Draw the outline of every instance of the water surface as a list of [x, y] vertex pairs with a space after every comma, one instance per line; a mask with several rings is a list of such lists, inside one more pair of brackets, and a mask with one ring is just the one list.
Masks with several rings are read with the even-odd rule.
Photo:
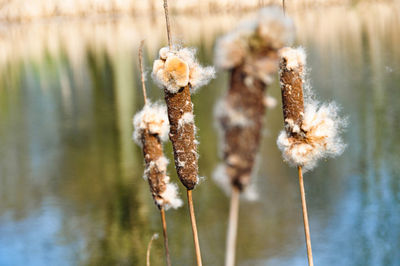
[[[145, 58], [148, 71], [159, 47], [165, 45], [164, 19], [120, 17], [108, 18], [34, 21], [28, 24], [5, 24], [0, 27], [0, 225], [0, 265], [144, 265], [147, 244], [153, 233], [160, 232], [160, 216], [152, 201], [146, 182], [142, 179], [143, 161], [141, 152], [131, 139], [133, 114], [143, 106], [136, 56], [140, 40], [146, 38]], [[400, 110], [398, 102], [400, 95], [400, 10], [398, 4], [366, 4], [362, 2], [349, 7], [311, 8], [293, 14], [297, 28], [296, 45], [303, 45], [307, 51], [310, 81], [319, 99], [340, 103], [343, 114], [348, 115], [349, 125], [344, 137], [348, 147], [341, 157], [324, 161], [313, 171], [305, 175], [315, 265], [386, 265], [400, 265], [400, 180], [399, 151]], [[296, 170], [283, 163], [275, 142], [282, 125], [282, 114], [279, 105], [265, 115], [265, 128], [255, 180], [260, 197], [257, 202], [241, 201], [237, 259], [239, 265], [307, 265], [300, 200]], [[227, 87], [227, 74], [220, 72], [215, 80], [193, 97], [200, 144], [200, 174], [205, 177], [194, 193], [204, 265], [223, 265], [225, 238], [229, 200], [212, 180], [212, 172], [220, 160], [218, 156], [218, 136], [214, 126], [212, 107]], [[198, 48], [200, 62], [212, 65], [214, 39], [235, 26], [239, 16], [213, 15], [208, 17], [174, 17], [172, 25], [177, 40]], [[195, 265], [191, 231], [186, 207], [167, 213], [173, 265]], [[152, 265], [163, 265], [162, 241], [156, 240], [152, 252]], [[152, 100], [162, 99], [162, 93], [149, 79], [148, 92]], [[269, 88], [269, 93], [280, 101], [278, 81]], [[173, 180], [178, 182], [172, 165], [169, 171]], [[165, 149], [171, 159], [171, 147], [169, 143]], [[179, 184], [184, 199], [184, 187]]]

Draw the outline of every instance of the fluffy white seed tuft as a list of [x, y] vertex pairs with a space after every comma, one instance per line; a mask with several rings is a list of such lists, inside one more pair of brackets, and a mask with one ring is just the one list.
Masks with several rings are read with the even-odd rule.
[[196, 49], [186, 48], [178, 49], [170, 52], [168, 47], [162, 47], [159, 52], [159, 59], [155, 60], [153, 66], [152, 76], [160, 88], [165, 88], [172, 93], [176, 93], [183, 87], [190, 85], [191, 91], [193, 93], [199, 88], [209, 83], [211, 79], [215, 78], [215, 71], [213, 67], [202, 67], [197, 61], [195, 57]]
[[[224, 126], [231, 127], [246, 127], [250, 125], [251, 125], [251, 120], [246, 117], [243, 113], [239, 111], [234, 108], [223, 98], [223, 99], [219, 100], [216, 105], [214, 111], [214, 115], [217, 119], [218, 120], [222, 120], [224, 124]], [[218, 128], [220, 123], [218, 123]]]
[[[219, 164], [219, 166], [218, 164], [213, 173], [213, 178], [218, 187], [220, 187], [224, 192], [227, 196], [230, 196], [232, 192], [232, 187], [229, 176], [228, 175], [226, 169], [226, 165], [223, 163]], [[242, 194], [245, 199], [249, 201], [257, 201], [259, 198], [255, 181], [255, 178], [252, 178], [252, 183], [248, 186], [247, 186]]]
[[305, 171], [313, 169], [316, 165], [319, 159], [330, 157], [334, 157], [342, 154], [346, 146], [343, 142], [340, 135], [347, 123], [345, 119], [341, 118], [338, 113], [339, 109], [335, 103], [323, 104], [319, 104], [316, 100], [305, 104], [304, 119], [301, 128], [296, 131], [301, 133], [301, 137], [289, 137], [285, 130], [281, 131], [277, 141], [278, 146], [282, 153], [285, 161], [294, 166], [302, 166]]
[[230, 179], [226, 171], [226, 167], [225, 164], [221, 163], [222, 164], [217, 165], [213, 173], [213, 178], [215, 182], [225, 193], [225, 194], [229, 196], [231, 194], [232, 190], [232, 186], [230, 180]]
[[230, 69], [241, 64], [247, 58], [253, 53], [253, 48], [260, 46], [268, 46], [273, 49], [278, 49], [293, 42], [294, 34], [294, 24], [292, 20], [283, 14], [281, 8], [275, 7], [268, 7], [260, 10], [256, 19], [249, 20], [242, 23], [234, 30], [230, 33], [218, 39], [216, 44], [215, 55], [215, 64], [218, 68], [225, 69]]
[[277, 100], [273, 97], [269, 95], [268, 95], [264, 97], [264, 104], [267, 108], [272, 109], [274, 109], [277, 105]]
[[[176, 209], [182, 206], [183, 204], [182, 200], [179, 198], [178, 193], [178, 186], [175, 184], [171, 183], [167, 183], [166, 188], [166, 190], [162, 193], [161, 194], [162, 197], [164, 202], [163, 203], [166, 210], [167, 210], [170, 208]], [[166, 178], [167, 176], [169, 180], [169, 178], [167, 175]]]
[[306, 63], [306, 54], [304, 48], [300, 47], [299, 47], [295, 49], [289, 47], [285, 47], [279, 50], [279, 55], [280, 57], [285, 59], [286, 63], [286, 66], [288, 70], [293, 70], [305, 65]]
[[133, 137], [134, 141], [140, 146], [142, 146], [142, 135], [145, 129], [148, 129], [151, 134], [157, 134], [162, 141], [166, 141], [168, 138], [169, 129], [169, 125], [167, 113], [167, 109], [165, 105], [158, 103], [152, 103], [148, 101], [141, 111], [136, 114], [133, 119], [134, 130]]
[[193, 113], [187, 112], [186, 113], [185, 112], [179, 120], [178, 123], [178, 128], [180, 128], [184, 126], [186, 124], [194, 124], [194, 117]]

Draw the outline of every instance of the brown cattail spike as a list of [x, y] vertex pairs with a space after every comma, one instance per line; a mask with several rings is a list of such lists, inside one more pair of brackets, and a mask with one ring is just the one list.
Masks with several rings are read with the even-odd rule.
[[280, 133], [277, 142], [279, 148], [282, 152], [284, 160], [293, 166], [302, 166], [302, 171], [307, 171], [315, 167], [319, 159], [327, 157], [333, 157], [342, 153], [345, 147], [340, 135], [346, 124], [346, 119], [341, 118], [338, 113], [339, 109], [337, 105], [333, 102], [327, 104], [318, 102], [312, 95], [311, 88], [307, 88], [305, 102], [303, 98], [303, 92], [305, 64], [305, 54], [302, 48], [284, 48], [280, 50], [280, 79], [282, 96], [285, 130]]
[[294, 49], [286, 47], [280, 50], [280, 83], [282, 96], [283, 112], [285, 127], [286, 131], [289, 136], [297, 136], [301, 135], [301, 127], [304, 115], [304, 104], [303, 93], [304, 73], [305, 57], [303, 49], [300, 48]]
[[170, 139], [173, 145], [175, 162], [178, 176], [187, 189], [192, 190], [196, 185], [198, 181], [198, 163], [197, 146], [195, 136], [196, 130], [194, 122], [193, 107], [190, 94], [203, 85], [207, 84], [211, 78], [215, 77], [215, 70], [211, 67], [202, 67], [195, 58], [195, 52], [193, 49], [183, 48], [172, 52], [168, 47], [160, 48], [159, 59], [155, 60], [154, 62], [152, 75], [154, 79], [164, 91], [166, 104], [168, 109], [168, 115], [170, 126]]
[[185, 187], [190, 190], [194, 189], [198, 181], [198, 168], [197, 147], [195, 137], [195, 127], [193, 119], [193, 108], [191, 100], [189, 85], [183, 88], [177, 93], [172, 93], [165, 89], [165, 99], [168, 110], [168, 116], [170, 124], [170, 132], [169, 136], [173, 146], [175, 160], [178, 176]]
[[[164, 179], [165, 171], [160, 164], [162, 164], [165, 162], [159, 161], [163, 159], [163, 154], [162, 145], [160, 140], [157, 136], [152, 134], [148, 131], [144, 131], [142, 137], [143, 153], [146, 165], [147, 177], [151, 192], [155, 202], [162, 201], [161, 195], [166, 189], [166, 184]], [[157, 204], [160, 209], [161, 205]]]
[[[224, 143], [223, 149], [224, 173], [230, 180], [231, 185], [242, 191], [249, 185], [260, 143], [263, 123], [267, 102], [265, 93], [268, 87], [273, 81], [273, 76], [277, 74], [279, 62], [278, 50], [291, 40], [293, 35], [293, 24], [291, 20], [284, 17], [281, 8], [267, 8], [260, 11], [250, 30], [249, 23], [239, 27], [217, 41], [215, 62], [219, 67], [230, 71], [230, 88], [223, 99], [216, 108], [216, 115], [221, 125]], [[220, 183], [224, 178], [222, 173], [220, 177], [217, 172], [215, 177]]]
[[144, 175], [149, 184], [151, 192], [155, 202], [159, 208], [164, 207], [167, 209], [170, 207], [176, 208], [181, 206], [182, 202], [177, 195], [177, 189], [176, 185], [169, 183], [169, 177], [167, 174], [167, 168], [168, 160], [164, 157], [163, 152], [162, 141], [167, 141], [169, 129], [167, 112], [167, 108], [163, 105], [147, 101], [147, 103], [142, 110], [135, 115], [134, 122], [135, 131], [133, 136], [136, 143], [142, 147], [144, 157], [146, 165]]
[[[249, 184], [252, 170], [258, 150], [261, 137], [261, 132], [263, 119], [266, 107], [263, 100], [266, 86], [261, 80], [254, 79], [251, 86], [247, 86], [245, 81], [246, 77], [243, 73], [244, 66], [235, 67], [231, 72], [230, 88], [224, 100], [224, 107], [220, 107], [228, 111], [220, 114], [220, 120], [224, 133], [224, 137], [225, 143], [223, 152], [226, 165], [226, 171], [231, 180], [231, 183], [241, 191]], [[235, 110], [243, 116], [243, 120], [241, 125], [235, 124], [234, 118], [229, 115], [229, 109]]]

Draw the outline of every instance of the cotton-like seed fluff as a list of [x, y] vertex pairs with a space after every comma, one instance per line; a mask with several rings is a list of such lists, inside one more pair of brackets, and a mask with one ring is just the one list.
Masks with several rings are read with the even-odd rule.
[[167, 173], [168, 160], [164, 157], [162, 143], [167, 138], [169, 130], [167, 112], [165, 106], [158, 104], [153, 104], [148, 101], [142, 110], [135, 115], [133, 120], [134, 128], [133, 138], [138, 145], [142, 147], [145, 163], [144, 178], [148, 181], [153, 198], [156, 204], [159, 208], [163, 207], [166, 209], [173, 208], [177, 208], [181, 206], [182, 202], [178, 195], [178, 189], [176, 184], [169, 183], [170, 179]]
[[303, 94], [305, 59], [305, 54], [303, 49], [284, 48], [280, 52], [280, 79], [282, 95], [283, 110], [285, 130], [280, 133], [277, 142], [279, 148], [282, 152], [284, 160], [294, 166], [302, 166], [305, 171], [310, 170], [315, 167], [319, 159], [326, 157], [334, 157], [341, 154], [344, 150], [346, 145], [343, 142], [340, 135], [346, 125], [346, 120], [340, 117], [338, 113], [339, 109], [335, 103], [321, 104], [312, 98], [310, 94], [304, 102]]
[[193, 107], [191, 99], [191, 93], [193, 93], [202, 86], [207, 84], [210, 80], [215, 77], [215, 70], [211, 67], [202, 67], [195, 58], [195, 50], [186, 48], [170, 51], [167, 46], [159, 51], [159, 59], [155, 60], [153, 67], [152, 77], [164, 91], [167, 106], [170, 129], [169, 137], [172, 143], [176, 168], [178, 176], [185, 187], [189, 190], [194, 189], [198, 182], [198, 156], [197, 152], [196, 129], [194, 122]]

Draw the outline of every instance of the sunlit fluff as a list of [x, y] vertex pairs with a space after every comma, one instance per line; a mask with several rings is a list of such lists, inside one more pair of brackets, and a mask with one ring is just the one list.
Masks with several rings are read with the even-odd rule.
[[273, 49], [278, 49], [293, 42], [294, 30], [294, 26], [293, 22], [289, 17], [284, 15], [281, 9], [277, 7], [261, 9], [256, 18], [242, 23], [233, 31], [217, 40], [215, 52], [215, 62], [216, 66], [222, 69], [230, 69], [241, 64], [250, 54], [255, 52], [252, 50], [262, 47], [267, 46]]
[[215, 77], [215, 71], [213, 67], [202, 67], [197, 61], [195, 57], [196, 49], [184, 48], [170, 51], [168, 47], [162, 47], [159, 52], [159, 59], [154, 61], [152, 75], [153, 78], [161, 88], [166, 88], [169, 92], [174, 93], [178, 92], [183, 87], [190, 85], [191, 91], [192, 93], [202, 86], [208, 84], [211, 79]]
[[290, 137], [285, 130], [281, 131], [277, 141], [278, 147], [282, 152], [284, 160], [294, 166], [302, 166], [305, 171], [310, 170], [315, 167], [319, 159], [327, 157], [334, 157], [342, 154], [346, 146], [343, 142], [340, 135], [346, 125], [346, 119], [339, 117], [338, 111], [338, 107], [335, 103], [323, 104], [310, 100], [310, 103], [305, 103], [304, 116], [300, 130], [300, 135], [294, 137]]
[[[228, 174], [227, 171], [225, 163], [222, 163], [218, 164], [213, 173], [213, 178], [216, 184], [224, 191], [227, 196], [230, 196], [232, 192], [232, 187], [230, 179]], [[251, 184], [248, 185], [242, 194], [245, 199], [249, 201], [256, 201], [259, 199], [259, 195], [256, 187], [255, 176], [252, 176], [252, 180]]]
[[[245, 127], [251, 125], [251, 119], [245, 116], [244, 112], [240, 112], [242, 111], [234, 109], [224, 98], [220, 100], [219, 100], [216, 105], [214, 111], [214, 116], [215, 116], [217, 120], [221, 121], [223, 120], [224, 125], [227, 127]], [[220, 125], [221, 124], [217, 123], [217, 127], [221, 133], [221, 137], [223, 134], [223, 130]]]
[[306, 54], [304, 48], [300, 47], [298, 47], [294, 49], [290, 47], [285, 47], [279, 50], [279, 56], [286, 59], [286, 68], [289, 70], [295, 70], [295, 69], [306, 65]]
[[168, 138], [169, 129], [169, 125], [166, 106], [159, 103], [155, 103], [147, 102], [141, 111], [136, 114], [133, 119], [134, 130], [133, 137], [134, 141], [140, 146], [142, 146], [142, 136], [143, 132], [147, 129], [152, 134], [157, 134], [162, 141], [166, 141]]

